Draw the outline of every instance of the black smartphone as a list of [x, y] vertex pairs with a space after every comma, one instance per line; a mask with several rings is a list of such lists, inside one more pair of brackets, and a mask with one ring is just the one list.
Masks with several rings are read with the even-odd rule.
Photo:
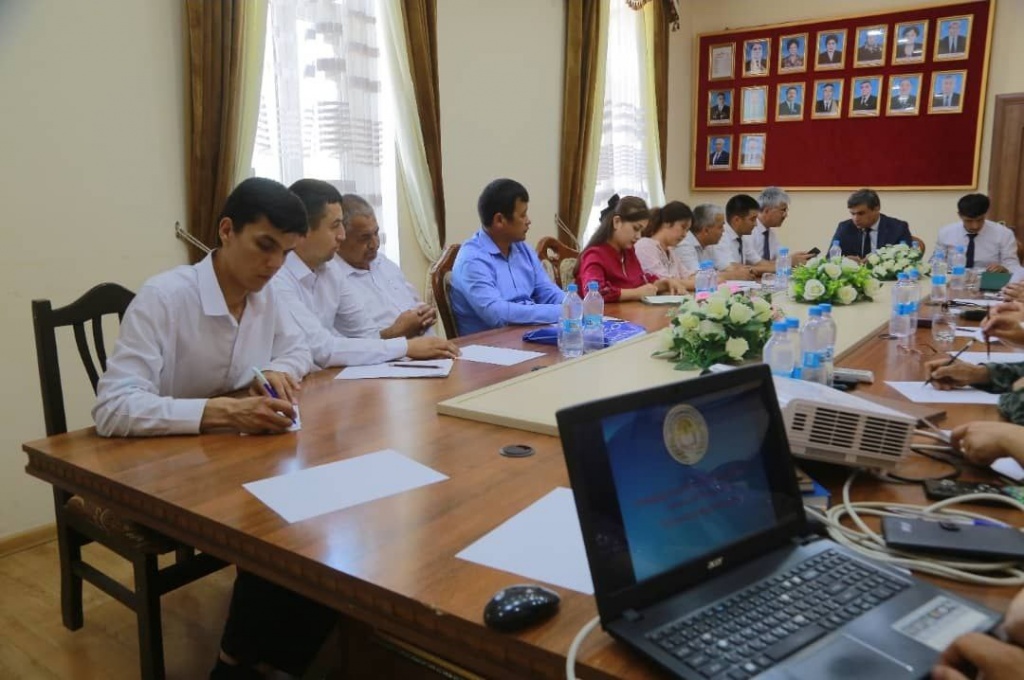
[[1019, 560], [1024, 559], [1024, 534], [1014, 528], [963, 523], [959, 520], [937, 521], [906, 517], [886, 516], [882, 522], [883, 535], [887, 546], [894, 548], [989, 559], [1004, 559]]
[[819, 248], [815, 247], [807, 251], [810, 255], [815, 256], [817, 256], [821, 252]]

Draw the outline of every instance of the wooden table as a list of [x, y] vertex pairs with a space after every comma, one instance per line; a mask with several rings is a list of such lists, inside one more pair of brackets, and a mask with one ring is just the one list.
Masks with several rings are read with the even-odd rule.
[[[484, 332], [459, 341], [544, 351], [546, 357], [508, 368], [458, 361], [448, 379], [335, 381], [333, 369], [306, 379], [301, 398], [303, 432], [262, 438], [228, 434], [144, 439], [103, 439], [92, 428], [24, 444], [30, 475], [97, 499], [133, 519], [333, 607], [346, 614], [481, 675], [495, 678], [564, 677], [564, 656], [575, 633], [597, 613], [593, 598], [564, 589], [560, 614], [547, 622], [517, 635], [498, 634], [482, 625], [482, 608], [495, 591], [523, 579], [455, 558], [455, 554], [558, 486], [569, 485], [559, 441], [554, 437], [437, 415], [436, 402], [561, 360], [554, 348], [523, 344], [521, 327]], [[392, 448], [450, 477], [447, 481], [290, 525], [241, 487], [245, 483], [386, 448]], [[581, 648], [579, 673], [584, 677], [663, 677], [658, 670], [597, 631]], [[874, 338], [850, 349], [843, 365], [874, 369], [880, 380], [866, 391], [895, 397], [880, 377], [905, 375], [913, 369], [892, 343]], [[855, 486], [855, 496], [922, 502], [920, 487], [896, 487], [866, 480]], [[665, 325], [665, 309], [629, 303], [609, 306], [608, 312], [655, 328]], [[984, 589], [942, 584], [1005, 610], [1013, 589]], [[991, 407], [951, 408], [948, 426], [995, 414]], [[538, 452], [532, 458], [512, 459], [498, 455], [499, 447], [512, 443], [530, 444]], [[825, 480], [833, 485], [845, 478], [841, 471]], [[916, 474], [928, 467], [914, 463]]]

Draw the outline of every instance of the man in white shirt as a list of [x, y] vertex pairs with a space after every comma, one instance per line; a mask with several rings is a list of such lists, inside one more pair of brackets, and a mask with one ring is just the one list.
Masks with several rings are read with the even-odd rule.
[[774, 262], [765, 259], [758, 253], [749, 237], [756, 225], [760, 209], [757, 200], [747, 194], [739, 194], [730, 198], [725, 207], [726, 224], [723, 235], [716, 249], [721, 254], [727, 254], [729, 263], [744, 268], [748, 274], [744, 279], [752, 278], [768, 271], [774, 271]]
[[990, 203], [989, 197], [977, 193], [963, 196], [958, 202], [957, 207], [960, 221], [943, 226], [938, 233], [936, 250], [941, 249], [948, 250], [947, 255], [957, 246], [964, 245], [968, 268], [982, 267], [991, 272], [1017, 273], [1022, 267], [1017, 255], [1017, 242], [1014, 232], [1005, 226], [987, 219]]
[[[458, 346], [436, 337], [402, 337], [382, 338], [363, 314], [356, 292], [348, 287], [336, 256], [339, 244], [345, 239], [341, 193], [329, 183], [313, 179], [303, 179], [294, 183], [289, 189], [303, 201], [309, 217], [309, 233], [288, 257], [273, 283], [276, 292], [290, 314], [293, 322], [304, 334], [317, 367], [361, 365], [382, 363], [406, 356], [416, 359], [453, 358], [459, 354]], [[338, 317], [354, 320], [351, 338], [336, 331], [334, 325]]]
[[343, 336], [356, 337], [362, 327], [370, 326], [373, 336], [384, 338], [406, 337], [411, 339], [424, 334], [433, 335], [437, 316], [435, 308], [422, 302], [413, 286], [405, 277], [400, 268], [379, 250], [381, 243], [379, 228], [373, 208], [364, 198], [354, 194], [347, 194], [342, 197], [345, 238], [338, 247], [338, 263], [346, 286], [354, 292], [360, 307], [359, 315], [337, 316], [334, 326]]
[[[779, 187], [769, 186], [764, 189], [758, 199], [760, 210], [755, 228], [750, 235], [742, 238], [751, 242], [754, 252], [758, 253], [763, 260], [775, 262], [781, 244], [774, 230], [780, 228], [788, 216], [788, 208], [791, 201], [789, 195]], [[806, 252], [796, 252], [790, 251], [791, 262], [794, 266], [805, 263], [812, 255]]]
[[675, 251], [676, 255], [686, 271], [697, 271], [702, 261], [711, 261], [723, 279], [750, 278], [749, 268], [733, 264], [728, 253], [728, 242], [725, 236], [725, 213], [721, 207], [713, 204], [702, 204], [693, 208], [693, 219], [689, 231]]
[[[149, 279], [142, 287], [123, 317], [118, 341], [98, 385], [93, 415], [99, 435], [134, 436], [195, 433], [226, 429], [247, 432], [285, 432], [292, 424], [299, 380], [313, 367], [309, 351], [300, 332], [289, 323], [269, 283], [289, 252], [302, 240], [307, 230], [306, 214], [301, 201], [280, 184], [269, 179], [253, 178], [241, 182], [227, 199], [217, 225], [221, 246], [195, 266], [181, 266]], [[302, 673], [338, 619], [334, 611], [239, 569], [213, 680], [258, 677], [253, 667], [262, 663], [294, 673]], [[261, 368], [279, 399], [268, 395], [259, 381], [253, 381], [253, 367]], [[215, 396], [242, 389], [250, 385], [250, 397], [236, 398]]]

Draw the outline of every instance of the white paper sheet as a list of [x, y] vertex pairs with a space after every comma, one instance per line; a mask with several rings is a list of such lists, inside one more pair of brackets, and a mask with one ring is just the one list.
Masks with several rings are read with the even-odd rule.
[[979, 327], [966, 327], [958, 326], [955, 331], [955, 336], [958, 337], [972, 338], [977, 342], [984, 344], [988, 340], [993, 344], [1000, 342], [999, 338], [995, 337], [986, 338]]
[[518, 575], [528, 580], [537, 580], [587, 594], [593, 594], [593, 587], [572, 492], [568, 488], [558, 487], [459, 553], [458, 558]]
[[653, 305], [680, 305], [685, 296], [679, 295], [654, 295], [652, 296], [645, 296], [641, 298], [643, 303]]
[[361, 456], [244, 484], [244, 488], [290, 523], [296, 522], [389, 496], [447, 479], [447, 477], [393, 450], [387, 449]]
[[453, 359], [434, 359], [432, 360], [408, 360], [372, 365], [347, 367], [336, 375], [335, 379], [404, 378], [428, 378], [447, 377], [452, 369]]
[[[977, 365], [985, 363], [1014, 363], [1024, 361], [1024, 353], [1014, 352], [993, 352], [990, 359], [987, 352], [975, 352], [969, 351], [961, 354], [958, 358], [961, 361]], [[951, 355], [957, 353], [950, 351]]]
[[998, 473], [1018, 482], [1024, 480], [1024, 468], [1014, 459], [1009, 457], [1005, 457], [996, 460], [992, 463], [991, 468]]
[[509, 366], [545, 356], [542, 352], [529, 351], [481, 345], [471, 345], [461, 348], [460, 359], [477, 362], [505, 366]]
[[990, 307], [998, 305], [1002, 303], [1002, 300], [987, 299], [962, 299], [956, 298], [952, 301], [957, 304], [968, 306], [973, 306]]
[[930, 385], [925, 385], [920, 381], [899, 382], [895, 381], [887, 381], [888, 385], [900, 392], [904, 397], [915, 403], [974, 404], [997, 405], [999, 395], [971, 388], [964, 388], [949, 390], [939, 390]]

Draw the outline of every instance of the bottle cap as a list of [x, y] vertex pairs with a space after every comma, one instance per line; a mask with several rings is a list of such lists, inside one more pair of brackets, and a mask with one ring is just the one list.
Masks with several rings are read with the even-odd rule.
[[700, 262], [700, 265], [699, 263], [700, 268], [711, 268], [713, 265], [713, 261], [709, 260], [705, 260]]
[[778, 251], [780, 255], [788, 255], [789, 251], [788, 247], [780, 247], [779, 251]]
[[962, 245], [957, 245], [954, 252], [961, 253], [965, 252], [965, 247]]
[[839, 240], [837, 239], [832, 241], [832, 246], [838, 246], [839, 244]]
[[823, 303], [819, 305], [820, 310], [821, 308], [822, 313], [831, 313], [832, 309], [832, 305], [829, 303]]
[[787, 317], [786, 320], [787, 328], [793, 329], [795, 328], [799, 328], [799, 319], [792, 317]]
[[598, 281], [594, 280], [588, 282], [587, 287], [588, 291], [595, 291], [599, 290], [599, 285]]
[[808, 311], [809, 317], [820, 317], [822, 313], [821, 307], [816, 306], [812, 306]]
[[908, 279], [908, 274], [904, 272], [901, 272], [897, 274], [897, 279], [900, 281], [904, 281]]
[[570, 283], [567, 287], [567, 292], [577, 292], [578, 289], [576, 284], [574, 283]]
[[774, 321], [772, 324], [772, 332], [782, 332], [787, 330], [787, 323], [784, 321]]
[[908, 276], [911, 278], [915, 278], [919, 277], [920, 273], [919, 272], [916, 268], [912, 268], [907, 271]]

